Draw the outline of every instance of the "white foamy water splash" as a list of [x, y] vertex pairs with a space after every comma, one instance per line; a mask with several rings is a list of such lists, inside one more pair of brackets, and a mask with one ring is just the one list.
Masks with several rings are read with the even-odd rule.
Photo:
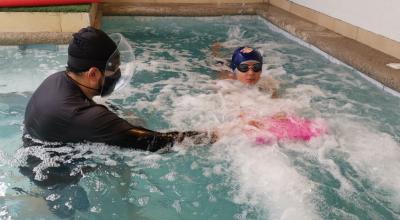
[[[355, 105], [360, 105], [358, 101], [349, 99], [344, 95], [332, 93], [315, 85], [301, 84], [285, 89], [280, 100], [270, 99], [268, 95], [253, 88], [249, 88], [236, 82], [215, 80], [192, 72], [187, 52], [166, 49], [166, 52], [173, 54], [177, 61], [156, 60], [150, 59], [151, 53], [145, 53], [137, 60], [139, 68], [156, 72], [160, 69], [178, 71], [180, 76], [128, 89], [126, 95], [137, 91], [151, 97], [154, 87], [161, 87], [159, 94], [152, 100], [140, 100], [129, 107], [140, 109], [152, 109], [163, 112], [163, 118], [168, 121], [172, 129], [191, 129], [210, 130], [217, 129], [230, 131], [222, 133], [221, 139], [212, 146], [213, 160], [217, 163], [221, 162], [231, 177], [230, 181], [233, 187], [231, 198], [234, 202], [260, 208], [265, 215], [272, 219], [319, 219], [326, 199], [320, 189], [322, 182], [311, 179], [305, 167], [298, 166], [290, 151], [301, 155], [299, 161], [311, 161], [321, 172], [329, 174], [338, 184], [337, 193], [345, 201], [357, 203], [359, 208], [364, 208], [362, 203], [350, 195], [359, 194], [356, 183], [364, 179], [373, 182], [381, 190], [395, 193], [387, 198], [393, 203], [393, 216], [396, 211], [395, 204], [399, 204], [398, 199], [399, 189], [395, 183], [398, 179], [391, 177], [398, 166], [400, 151], [399, 144], [389, 135], [378, 130], [373, 123], [361, 124], [357, 122], [361, 117], [345, 112], [339, 112], [340, 107], [333, 101], [328, 108], [335, 109], [341, 114], [327, 113], [315, 108], [314, 98], [327, 99], [337, 96], [348, 101], [344, 107], [351, 111]], [[240, 127], [244, 125], [237, 117], [242, 111], [258, 116], [272, 115], [282, 111], [313, 119], [321, 118], [327, 122], [330, 131], [324, 136], [308, 142], [274, 144], [270, 146], [256, 146], [244, 136]], [[270, 75], [279, 78], [288, 76], [286, 70], [282, 68], [282, 64], [289, 62], [286, 57], [273, 50], [287, 46], [270, 43], [258, 43], [254, 45], [266, 54], [263, 77]], [[238, 43], [250, 45], [253, 39], [243, 39], [243, 34], [237, 26], [229, 31], [229, 39], [221, 44], [226, 47], [236, 47]], [[342, 153], [350, 156], [343, 158], [362, 178], [348, 176], [340, 170], [343, 165], [332, 159], [331, 152]], [[329, 207], [333, 213], [346, 218], [354, 218], [354, 215], [343, 210]], [[342, 78], [354, 86], [364, 86], [346, 72]], [[292, 81], [311, 77], [319, 77], [316, 73], [301, 77], [290, 75]], [[371, 189], [366, 189], [371, 191], [371, 198], [383, 197]], [[194, 84], [202, 93], [193, 93], [191, 89]], [[333, 74], [342, 74], [327, 68], [325, 72]], [[362, 103], [366, 108], [376, 108], [372, 104]], [[203, 66], [208, 64], [196, 60], [197, 65]], [[375, 210], [368, 210], [372, 217]], [[177, 151], [186, 150], [178, 146]], [[156, 48], [164, 48], [158, 44]], [[383, 169], [389, 166], [394, 168]]]
[[[162, 111], [172, 128], [188, 130], [193, 128], [205, 130], [221, 129], [221, 134], [226, 127], [236, 126], [240, 128], [243, 124], [238, 118], [239, 113], [248, 111], [258, 116], [269, 115], [283, 111], [290, 113], [298, 112], [319, 113], [312, 111], [309, 105], [310, 96], [301, 100], [283, 99], [272, 100], [267, 93], [261, 92], [256, 88], [249, 88], [235, 81], [212, 80], [194, 75], [190, 72], [182, 71], [183, 77], [159, 81], [150, 84], [146, 84], [135, 90], [128, 89], [127, 94], [140, 91], [151, 97], [153, 87], [163, 86], [160, 92], [154, 100], [137, 102], [131, 106], [135, 109], [156, 109]], [[243, 135], [240, 129], [233, 129], [229, 134], [225, 134], [212, 148], [215, 162], [224, 161], [230, 163], [229, 167], [225, 167], [232, 175], [232, 185], [238, 185], [238, 191], [232, 191], [232, 200], [238, 204], [245, 204], [263, 209], [272, 218], [292, 219], [296, 216], [301, 216], [305, 219], [313, 219], [318, 217], [313, 207], [313, 192], [314, 184], [305, 177], [298, 173], [295, 167], [291, 165], [290, 159], [281, 152], [278, 146], [256, 146]], [[198, 90], [202, 90], [207, 94], [191, 94], [191, 85], [196, 85]], [[303, 91], [311, 90], [306, 94], [312, 94], [313, 89], [317, 92], [319, 88], [299, 87]], [[177, 64], [164, 62], [164, 68], [172, 68]], [[153, 65], [159, 65], [156, 63], [142, 63], [150, 66], [146, 69], [154, 69]], [[270, 70], [278, 74], [285, 74], [284, 70]], [[185, 56], [179, 56], [177, 60], [185, 60]], [[300, 91], [293, 91], [294, 95]], [[183, 148], [176, 148], [177, 151]]]
[[[35, 170], [38, 180], [46, 178], [45, 168], [58, 166], [62, 162], [81, 157], [91, 161], [84, 165], [103, 166], [107, 168], [100, 171], [108, 174], [118, 180], [118, 186], [114, 187], [103, 175], [95, 176], [84, 173], [83, 183], [94, 192], [106, 194], [116, 189], [123, 191], [121, 198], [148, 211], [158, 196], [169, 196], [172, 200], [166, 205], [174, 214], [187, 215], [187, 204], [191, 204], [198, 214], [206, 207], [217, 207], [222, 198], [215, 194], [220, 190], [229, 190], [223, 198], [241, 207], [233, 218], [240, 219], [294, 219], [355, 219], [365, 217], [379, 219], [389, 216], [399, 219], [400, 195], [398, 172], [400, 165], [400, 147], [395, 135], [397, 127], [391, 123], [386, 124], [372, 113], [386, 110], [384, 106], [364, 98], [352, 97], [356, 87], [365, 93], [374, 92], [363, 79], [355, 77], [352, 71], [312, 55], [295, 54], [300, 46], [287, 43], [259, 40], [261, 33], [253, 36], [252, 26], [244, 27], [233, 22], [225, 40], [221, 44], [231, 50], [240, 45], [253, 45], [264, 53], [263, 79], [271, 75], [281, 80], [281, 99], [271, 99], [270, 94], [227, 80], [218, 80], [211, 71], [218, 69], [209, 58], [203, 59], [194, 57], [193, 52], [162, 43], [143, 43], [135, 46], [144, 51], [137, 55], [135, 63], [137, 72], [130, 86], [108, 98], [124, 108], [147, 114], [166, 124], [162, 130], [191, 130], [220, 131], [220, 140], [206, 148], [205, 153], [197, 150], [201, 146], [188, 142], [175, 146], [173, 156], [117, 149], [101, 144], [78, 144], [70, 148], [50, 149], [66, 154], [58, 157], [50, 157], [43, 149], [29, 148], [17, 152], [15, 162], [4, 158], [3, 163], [22, 164], [22, 160], [30, 153], [44, 160]], [[244, 113], [257, 117], [270, 116], [282, 111], [306, 118], [324, 120], [328, 127], [328, 134], [307, 142], [279, 142], [268, 145], [257, 145], [243, 133], [244, 122], [238, 116]], [[196, 185], [186, 174], [178, 169], [176, 159], [194, 157], [187, 165], [191, 171], [201, 173], [205, 185], [199, 184], [208, 199], [204, 200], [194, 197], [190, 201], [178, 187], [188, 184]], [[108, 213], [104, 204], [92, 204], [90, 211], [94, 213]], [[59, 64], [38, 66], [46, 73]], [[82, 167], [78, 166], [72, 172], [83, 172]], [[314, 63], [317, 58], [317, 69], [308, 66]], [[117, 172], [119, 168], [127, 166], [123, 172]], [[220, 183], [213, 178], [223, 178]], [[208, 48], [201, 48], [205, 55]], [[153, 170], [157, 179], [152, 179]], [[17, 91], [31, 91], [32, 88]], [[148, 26], [154, 35], [155, 30]]]

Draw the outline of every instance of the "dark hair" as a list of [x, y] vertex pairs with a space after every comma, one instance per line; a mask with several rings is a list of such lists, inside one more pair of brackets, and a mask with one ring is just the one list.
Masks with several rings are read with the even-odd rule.
[[90, 68], [86, 70], [79, 70], [69, 66], [66, 66], [66, 72], [70, 72], [75, 74], [77, 75], [81, 75], [85, 72], [89, 70]]

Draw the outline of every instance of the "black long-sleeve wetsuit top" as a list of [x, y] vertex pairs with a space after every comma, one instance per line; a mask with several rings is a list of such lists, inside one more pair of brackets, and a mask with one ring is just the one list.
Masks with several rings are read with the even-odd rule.
[[46, 78], [33, 94], [27, 106], [25, 114], [25, 132], [34, 138], [45, 141], [66, 142], [72, 142], [73, 143], [86, 141], [95, 142], [99, 142], [122, 147], [154, 151], [173, 144], [176, 139], [181, 139], [185, 136], [190, 136], [198, 134], [197, 132], [188, 132], [184, 133], [174, 132], [162, 133], [153, 131], [132, 125], [109, 110], [105, 106], [97, 104], [93, 101], [86, 97], [80, 89], [68, 75], [64, 71], [53, 74]]

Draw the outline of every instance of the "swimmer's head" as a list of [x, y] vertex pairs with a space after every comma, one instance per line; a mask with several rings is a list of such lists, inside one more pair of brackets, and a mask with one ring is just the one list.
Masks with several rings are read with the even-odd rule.
[[263, 58], [260, 53], [260, 52], [255, 49], [248, 47], [238, 47], [234, 52], [232, 56], [231, 65], [232, 70], [235, 71], [239, 65], [241, 63], [245, 61], [256, 61], [260, 63], [261, 65], [263, 62]]
[[102, 97], [110, 95], [115, 90], [120, 89], [129, 83], [134, 71], [133, 68], [133, 63], [134, 55], [130, 44], [120, 33], [114, 33], [109, 35], [102, 30], [91, 27], [83, 28], [78, 32], [73, 34], [73, 38], [70, 43], [68, 49], [68, 58], [66, 70], [68, 74], [72, 74], [79, 79], [80, 83], [76, 81], [79, 85], [91, 90], [90, 95], [101, 95]]
[[263, 59], [260, 53], [256, 50], [252, 48], [248, 47], [239, 47], [233, 52], [231, 63], [231, 67], [234, 73], [234, 77], [239, 81], [243, 83], [248, 85], [252, 85], [256, 84], [259, 80], [261, 75], [262, 69], [262, 65]]
[[95, 67], [104, 72], [107, 66], [107, 62], [111, 55], [117, 50], [117, 45], [104, 31], [91, 27], [83, 28], [78, 32], [73, 34], [73, 37], [68, 47], [68, 54], [67, 69], [72, 72], [77, 73], [88, 71], [91, 67]]

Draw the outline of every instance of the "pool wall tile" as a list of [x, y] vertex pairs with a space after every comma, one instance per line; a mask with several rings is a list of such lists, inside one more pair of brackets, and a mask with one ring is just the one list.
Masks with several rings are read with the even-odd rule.
[[40, 32], [75, 32], [82, 27], [90, 26], [90, 18], [88, 13], [75, 13], [43, 12], [0, 12], [0, 24], [1, 32], [31, 32], [35, 33]]
[[359, 28], [355, 27], [356, 26], [350, 25], [350, 24], [337, 19], [334, 19], [334, 26], [333, 30], [338, 33], [344, 36], [348, 37], [352, 39], [356, 39]]
[[288, 11], [290, 11], [291, 4], [292, 3], [288, 1], [276, 0], [269, 0], [269, 4], [270, 4], [285, 10]]
[[60, 13], [43, 13], [21, 12], [0, 12], [0, 22], [1, 32], [61, 32], [60, 19]]
[[317, 21], [319, 15], [318, 12], [305, 7], [301, 6], [297, 4], [290, 4], [290, 6], [289, 11], [293, 13], [294, 14], [307, 19], [307, 20], [314, 21], [314, 22]]
[[79, 30], [79, 29], [83, 27], [89, 26], [91, 25], [90, 20], [89, 14], [87, 13], [60, 13], [60, 20], [61, 32], [75, 32]]
[[397, 58], [400, 59], [400, 42], [390, 39], [377, 33], [375, 33], [353, 25], [349, 23], [333, 17], [327, 15], [306, 7], [287, 0], [270, 0], [269, 3], [270, 4], [300, 17], [309, 21], [317, 24], [327, 28], [346, 37], [353, 39], [373, 48]]

